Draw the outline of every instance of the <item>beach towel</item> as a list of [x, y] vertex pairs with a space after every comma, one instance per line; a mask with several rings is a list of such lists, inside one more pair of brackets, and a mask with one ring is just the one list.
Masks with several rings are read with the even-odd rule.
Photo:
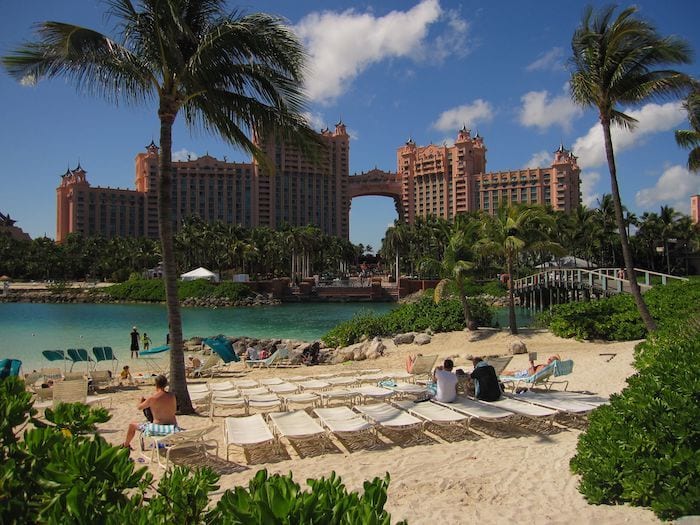
[[144, 436], [163, 436], [177, 432], [183, 431], [183, 429], [174, 424], [168, 425], [159, 424], [151, 423], [141, 423], [138, 427]]

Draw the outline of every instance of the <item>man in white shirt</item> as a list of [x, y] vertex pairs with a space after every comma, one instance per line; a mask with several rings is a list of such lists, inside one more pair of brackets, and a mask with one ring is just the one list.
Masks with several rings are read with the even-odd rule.
[[446, 359], [443, 366], [437, 367], [434, 373], [435, 381], [437, 385], [437, 392], [434, 399], [437, 401], [448, 403], [454, 402], [457, 394], [456, 389], [458, 382], [457, 376], [452, 371], [454, 365], [452, 359]]

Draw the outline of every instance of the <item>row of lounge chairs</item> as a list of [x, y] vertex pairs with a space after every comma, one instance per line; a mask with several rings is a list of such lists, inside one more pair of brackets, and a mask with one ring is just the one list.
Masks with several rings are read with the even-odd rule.
[[76, 363], [85, 363], [87, 369], [94, 368], [97, 362], [106, 361], [110, 363], [113, 371], [115, 370], [118, 362], [111, 347], [93, 347], [92, 350], [94, 358], [89, 355], [87, 350], [80, 348], [76, 349], [58, 350], [46, 350], [42, 351], [42, 355], [48, 360], [53, 362], [60, 361], [64, 363], [64, 371], [68, 363], [71, 363], [71, 371]]
[[281, 447], [280, 440], [284, 437], [290, 442], [321, 440], [332, 434], [341, 439], [347, 439], [365, 434], [376, 434], [377, 429], [399, 432], [421, 431], [427, 423], [444, 426], [458, 425], [468, 429], [473, 419], [483, 422], [507, 422], [516, 418], [541, 419], [552, 421], [556, 414], [571, 414], [578, 415], [589, 412], [607, 400], [593, 396], [564, 392], [530, 393], [524, 398], [506, 398], [494, 403], [488, 403], [461, 396], [453, 403], [446, 404], [433, 402], [418, 403], [408, 400], [361, 405], [318, 408], [313, 408], [314, 418], [303, 410], [267, 413], [267, 422], [261, 413], [242, 417], [228, 417], [224, 419], [224, 438], [227, 461], [230, 456], [231, 448], [240, 448], [250, 455], [261, 450], [269, 452], [270, 447]]

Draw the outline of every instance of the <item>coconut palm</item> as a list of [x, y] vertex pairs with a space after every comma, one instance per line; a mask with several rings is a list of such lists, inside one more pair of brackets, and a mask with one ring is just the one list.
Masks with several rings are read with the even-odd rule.
[[485, 256], [496, 256], [505, 261], [504, 268], [508, 277], [509, 305], [509, 321], [511, 334], [518, 334], [515, 311], [513, 284], [515, 266], [520, 255], [529, 252], [544, 252], [556, 255], [564, 255], [564, 250], [559, 244], [548, 239], [547, 232], [551, 230], [554, 223], [554, 217], [546, 212], [542, 207], [519, 205], [521, 206], [499, 206], [496, 215], [491, 217], [486, 216], [482, 226], [482, 236], [474, 245], [474, 250]]
[[571, 64], [573, 69], [570, 82], [570, 87], [573, 101], [582, 106], [597, 108], [603, 132], [616, 218], [624, 260], [636, 305], [648, 331], [656, 330], [656, 324], [649, 312], [637, 283], [632, 256], [625, 227], [617, 176], [611, 131], [612, 123], [630, 129], [637, 121], [620, 110], [620, 104], [637, 104], [649, 99], [683, 95], [690, 84], [690, 78], [685, 74], [669, 69], [656, 69], [669, 65], [690, 63], [691, 52], [686, 42], [676, 37], [662, 37], [651, 24], [635, 16], [636, 7], [626, 8], [614, 19], [615, 6], [610, 6], [595, 12], [591, 6], [585, 10], [581, 23], [573, 35]]
[[684, 107], [688, 114], [688, 120], [692, 129], [688, 130], [676, 130], [675, 135], [677, 144], [683, 148], [691, 150], [688, 157], [688, 166], [691, 171], [700, 171], [700, 87], [697, 83], [693, 90], [688, 96], [684, 104]]
[[47, 78], [63, 77], [74, 83], [79, 90], [104, 96], [107, 100], [134, 103], [156, 100], [160, 126], [160, 144], [158, 194], [158, 212], [171, 343], [170, 361], [171, 383], [181, 412], [193, 411], [186, 387], [180, 310], [176, 282], [177, 273], [171, 220], [172, 128], [178, 114], [183, 114], [187, 125], [216, 133], [224, 139], [250, 153], [262, 164], [270, 164], [250, 137], [254, 133], [263, 139], [276, 132], [284, 139], [301, 135], [312, 137], [303, 118], [302, 71], [305, 54], [298, 40], [279, 18], [263, 14], [227, 14], [225, 0], [107, 0], [108, 14], [115, 20], [121, 43], [95, 31], [67, 23], [45, 22], [38, 25], [38, 40], [27, 43], [2, 60], [9, 74], [25, 83]]

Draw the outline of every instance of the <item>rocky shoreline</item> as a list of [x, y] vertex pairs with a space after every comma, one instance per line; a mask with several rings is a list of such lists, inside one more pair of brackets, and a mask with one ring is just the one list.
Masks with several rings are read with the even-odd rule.
[[[31, 290], [12, 290], [6, 295], [0, 295], [0, 303], [44, 303], [69, 304], [164, 304], [164, 302], [153, 303], [151, 302], [118, 300], [113, 298], [108, 294], [93, 290], [83, 291], [58, 292]], [[226, 298], [214, 297], [189, 297], [181, 301], [181, 305], [185, 307], [203, 307], [208, 308], [231, 307], [265, 306], [282, 304], [279, 300], [274, 298], [269, 294], [258, 294], [254, 296], [235, 301]]]

